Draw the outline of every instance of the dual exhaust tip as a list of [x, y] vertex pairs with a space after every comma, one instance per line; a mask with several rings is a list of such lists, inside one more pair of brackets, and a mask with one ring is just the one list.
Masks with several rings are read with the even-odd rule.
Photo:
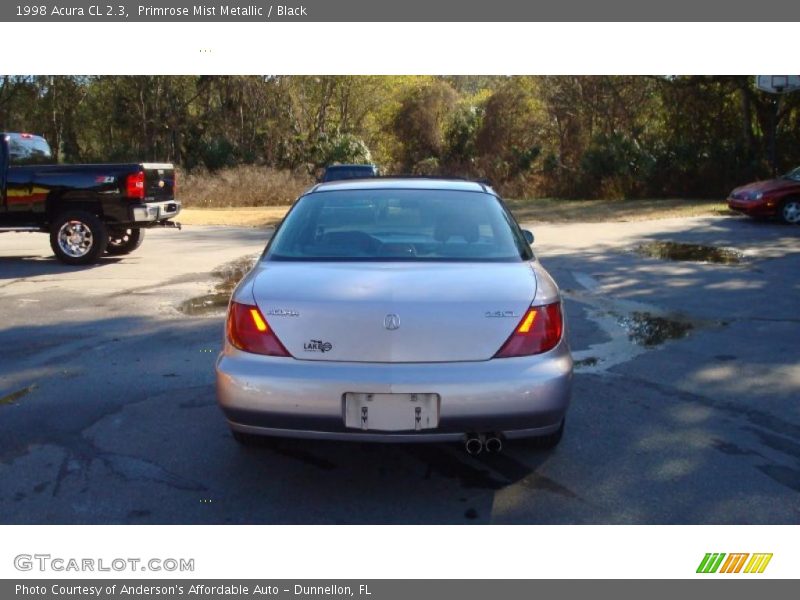
[[466, 451], [469, 455], [476, 456], [485, 450], [489, 454], [501, 453], [503, 445], [502, 440], [498, 435], [491, 433], [486, 434], [468, 434], [465, 439], [464, 446]]

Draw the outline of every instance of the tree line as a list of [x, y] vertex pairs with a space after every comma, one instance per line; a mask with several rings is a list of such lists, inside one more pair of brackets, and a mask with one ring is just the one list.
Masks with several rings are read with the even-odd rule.
[[384, 172], [487, 178], [509, 196], [596, 197], [720, 197], [734, 186], [800, 165], [800, 94], [777, 96], [756, 90], [752, 76], [107, 76], [0, 76], [0, 130], [37, 132], [49, 139], [59, 162], [167, 160], [187, 170], [215, 170], [242, 165], [258, 165], [311, 175], [327, 164], [338, 162], [376, 162]]

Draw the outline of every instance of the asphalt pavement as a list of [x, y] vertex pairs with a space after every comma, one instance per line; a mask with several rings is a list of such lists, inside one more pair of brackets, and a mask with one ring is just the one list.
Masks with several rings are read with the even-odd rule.
[[[577, 364], [574, 393], [564, 440], [556, 450], [545, 453], [511, 441], [500, 455], [468, 456], [459, 444], [397, 445], [278, 440], [247, 450], [235, 444], [215, 403], [213, 365], [222, 340], [223, 313], [215, 299], [226, 292], [214, 270], [262, 251], [269, 230], [205, 227], [150, 231], [138, 252], [85, 268], [66, 267], [53, 258], [45, 234], [0, 234], [0, 523], [192, 523], [778, 523], [800, 523], [800, 228], [727, 216], [615, 223], [532, 224], [537, 254], [559, 283], [567, 299], [568, 333]], [[654, 242], [677, 242], [730, 248], [740, 260], [734, 264], [671, 260], [643, 255], [640, 247], [671, 248]]]

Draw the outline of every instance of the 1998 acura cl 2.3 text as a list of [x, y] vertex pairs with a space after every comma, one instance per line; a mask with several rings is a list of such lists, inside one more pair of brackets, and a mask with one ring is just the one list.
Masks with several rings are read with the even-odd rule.
[[217, 362], [217, 397], [236, 439], [245, 444], [258, 435], [367, 441], [464, 441], [469, 452], [500, 451], [504, 439], [527, 438], [542, 447], [554, 447], [561, 438], [570, 397], [573, 363], [567, 342], [559, 288], [531, 252], [532, 234], [520, 228], [491, 187], [468, 181], [423, 179], [367, 179], [319, 184], [301, 196], [277, 230], [258, 263], [237, 287], [230, 302], [224, 348]]

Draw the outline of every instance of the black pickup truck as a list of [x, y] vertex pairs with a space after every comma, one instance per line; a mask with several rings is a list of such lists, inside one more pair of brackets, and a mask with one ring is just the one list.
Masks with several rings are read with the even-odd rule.
[[66, 264], [79, 265], [95, 262], [106, 252], [115, 255], [128, 254], [141, 245], [145, 228], [158, 226], [181, 227], [178, 223], [169, 220], [180, 212], [180, 202], [175, 199], [176, 184], [174, 166], [167, 163], [97, 164], [65, 165], [52, 163], [51, 149], [43, 137], [25, 133], [0, 133], [0, 232], [29, 231], [49, 233], [51, 246], [57, 258]]

